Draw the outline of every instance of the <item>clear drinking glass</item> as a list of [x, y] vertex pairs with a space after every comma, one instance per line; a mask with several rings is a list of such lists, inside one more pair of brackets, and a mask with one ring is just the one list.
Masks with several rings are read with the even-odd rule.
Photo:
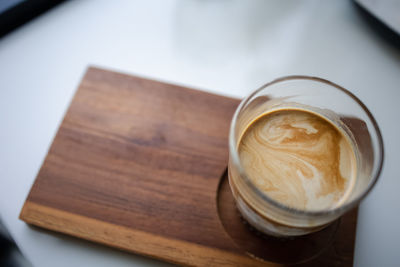
[[[242, 101], [235, 112], [231, 125], [229, 139], [229, 163], [228, 167], [229, 183], [238, 209], [242, 215], [250, 224], [263, 233], [276, 236], [293, 236], [304, 235], [324, 228], [347, 211], [355, 207], [372, 189], [379, 177], [382, 167], [384, 154], [382, 137], [378, 125], [367, 107], [354, 95], [344, 88], [329, 81], [320, 78], [303, 76], [289, 76], [274, 80], [258, 89]], [[294, 108], [300, 105], [304, 106], [328, 119], [350, 136], [354, 144], [357, 164], [357, 174], [354, 186], [349, 198], [340, 206], [324, 210], [312, 211], [301, 210], [287, 206], [271, 198], [260, 190], [247, 175], [241, 163], [238, 152], [238, 146], [243, 133], [254, 119], [275, 109]]]

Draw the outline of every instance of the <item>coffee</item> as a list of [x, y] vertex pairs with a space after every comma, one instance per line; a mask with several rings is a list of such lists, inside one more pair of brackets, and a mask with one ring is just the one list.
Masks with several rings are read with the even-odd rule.
[[299, 108], [275, 110], [264, 114], [252, 121], [243, 132], [238, 145], [239, 156], [246, 174], [259, 190], [271, 198], [287, 206], [302, 210], [314, 211], [334, 208], [344, 203], [350, 194], [355, 182], [357, 166], [353, 143], [346, 133], [326, 118], [316, 113]]

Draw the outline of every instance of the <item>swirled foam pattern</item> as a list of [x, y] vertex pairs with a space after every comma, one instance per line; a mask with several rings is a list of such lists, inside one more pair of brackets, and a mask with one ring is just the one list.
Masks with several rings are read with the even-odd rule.
[[344, 133], [326, 119], [311, 112], [299, 109], [287, 109], [273, 111], [258, 118], [246, 129], [238, 145], [239, 156], [247, 175], [261, 191], [275, 200], [288, 206], [303, 210], [319, 210], [328, 209], [342, 204], [350, 193], [356, 174], [356, 161], [354, 151], [349, 139]]

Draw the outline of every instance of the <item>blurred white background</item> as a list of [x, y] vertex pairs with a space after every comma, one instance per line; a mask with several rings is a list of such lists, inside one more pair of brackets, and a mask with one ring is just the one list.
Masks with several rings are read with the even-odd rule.
[[359, 214], [355, 258], [355, 266], [397, 266], [400, 259], [399, 247], [400, 233], [400, 193], [398, 154], [400, 147], [399, 131], [400, 99], [400, 49], [385, 40], [365, 22], [352, 1], [317, 1], [164, 0], [138, 1], [77, 0], [64, 3], [0, 39], [0, 216], [24, 254], [36, 266], [160, 266], [160, 262], [71, 238], [31, 228], [17, 218], [20, 210], [72, 97], [86, 68], [90, 64], [128, 73], [189, 86], [216, 93], [237, 97], [242, 97], [263, 84], [279, 76], [295, 74], [315, 75], [338, 83], [357, 95], [370, 108], [382, 130], [386, 150], [384, 168], [380, 181], [361, 206]]

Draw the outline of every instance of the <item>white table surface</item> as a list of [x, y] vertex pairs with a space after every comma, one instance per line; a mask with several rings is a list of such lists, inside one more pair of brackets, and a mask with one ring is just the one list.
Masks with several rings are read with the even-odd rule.
[[73, 95], [88, 65], [92, 64], [106, 68], [194, 87], [229, 96], [242, 97], [273, 78], [291, 74], [315, 75], [331, 80], [347, 88], [354, 93], [370, 108], [382, 130], [385, 146], [385, 162], [380, 181], [360, 207], [356, 241], [355, 266], [398, 266], [400, 258], [400, 195], [399, 158], [396, 152], [400, 151], [400, 51], [378, 35], [359, 14], [351, 1], [276, 1], [202, 0], [118, 1], [75, 1], [65, 3], [0, 39], [0, 216], [24, 254], [36, 266], [160, 266], [160, 262], [30, 227], [18, 219], [20, 210]]

